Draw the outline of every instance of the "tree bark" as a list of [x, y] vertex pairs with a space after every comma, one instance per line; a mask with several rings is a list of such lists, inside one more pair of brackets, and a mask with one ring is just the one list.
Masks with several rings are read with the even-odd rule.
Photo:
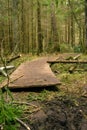
[[85, 0], [85, 48], [87, 54], [87, 0]]
[[43, 47], [42, 43], [43, 39], [41, 27], [41, 6], [39, 0], [37, 0], [37, 34], [38, 42], [38, 46], [37, 55], [38, 55], [43, 52]]
[[55, 11], [55, 5], [53, 0], [51, 3], [51, 22], [52, 36], [52, 42], [54, 43], [53, 50], [54, 51], [60, 51], [59, 40], [58, 33], [56, 20]]

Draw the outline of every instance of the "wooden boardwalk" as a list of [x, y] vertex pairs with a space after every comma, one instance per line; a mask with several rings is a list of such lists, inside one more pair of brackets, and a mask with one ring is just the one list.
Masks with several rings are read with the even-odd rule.
[[[9, 88], [24, 88], [35, 87], [39, 87], [52, 86], [59, 85], [60, 83], [52, 71], [48, 63], [47, 64], [48, 59], [47, 57], [45, 58], [40, 58], [36, 60], [32, 61], [28, 61], [24, 63], [23, 63], [11, 74], [10, 79]], [[0, 87], [2, 88], [2, 87], [6, 85], [7, 82], [5, 80], [1, 85]]]

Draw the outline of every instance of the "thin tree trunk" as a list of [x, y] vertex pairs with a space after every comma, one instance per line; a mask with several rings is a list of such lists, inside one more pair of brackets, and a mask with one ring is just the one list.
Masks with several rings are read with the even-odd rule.
[[74, 44], [75, 39], [74, 35], [75, 37], [74, 32], [74, 19], [72, 13], [71, 15], [71, 46], [75, 45]]
[[68, 36], [67, 31], [68, 33], [67, 28], [67, 17], [65, 20], [65, 34], [64, 32], [65, 36], [65, 43], [67, 43], [67, 34]]
[[87, 0], [85, 0], [85, 48], [87, 54]]
[[42, 43], [43, 39], [41, 27], [41, 6], [39, 0], [37, 0], [37, 29], [38, 43], [38, 48], [37, 53], [38, 55], [43, 52], [43, 47]]
[[8, 31], [8, 39], [9, 49], [11, 53], [13, 50], [13, 45], [12, 38], [13, 40], [12, 35], [12, 15], [10, 9], [10, 4], [11, 4], [9, 0], [8, 1], [8, 26], [9, 24]]
[[31, 2], [31, 41], [32, 51], [32, 55], [34, 51], [34, 39], [33, 39], [34, 37], [33, 28], [34, 30], [33, 26], [34, 22], [33, 18], [34, 20], [33, 13], [34, 13], [33, 10], [33, 0]]
[[22, 32], [21, 38], [22, 40], [21, 43], [22, 41], [21, 45], [22, 44], [21, 48], [22, 47], [21, 51], [24, 52], [24, 43], [25, 45], [24, 36], [24, 0], [21, 0], [21, 13], [22, 11], [21, 18], [21, 34]]
[[70, 44], [71, 38], [71, 33], [70, 29], [71, 25], [71, 20], [69, 15], [68, 20], [68, 44]]

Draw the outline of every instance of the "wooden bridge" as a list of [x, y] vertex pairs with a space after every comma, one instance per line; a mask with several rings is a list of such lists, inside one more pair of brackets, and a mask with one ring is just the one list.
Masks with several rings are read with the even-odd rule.
[[[9, 86], [7, 87], [12, 88], [22, 88], [37, 87], [43, 87], [52, 86], [59, 85], [60, 83], [59, 81], [54, 74], [51, 69], [48, 63], [46, 62], [49, 60], [46, 56], [45, 58], [40, 58], [36, 60], [32, 61], [28, 61], [24, 63], [23, 63], [11, 74], [10, 79]], [[5, 80], [0, 86], [1, 88], [7, 85], [7, 81]]]

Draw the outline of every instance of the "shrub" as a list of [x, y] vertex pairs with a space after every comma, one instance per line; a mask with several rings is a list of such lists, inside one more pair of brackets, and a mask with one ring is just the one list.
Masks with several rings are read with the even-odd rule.
[[66, 43], [62, 43], [61, 45], [60, 43], [60, 52], [73, 52], [74, 51], [72, 46], [71, 45]]

